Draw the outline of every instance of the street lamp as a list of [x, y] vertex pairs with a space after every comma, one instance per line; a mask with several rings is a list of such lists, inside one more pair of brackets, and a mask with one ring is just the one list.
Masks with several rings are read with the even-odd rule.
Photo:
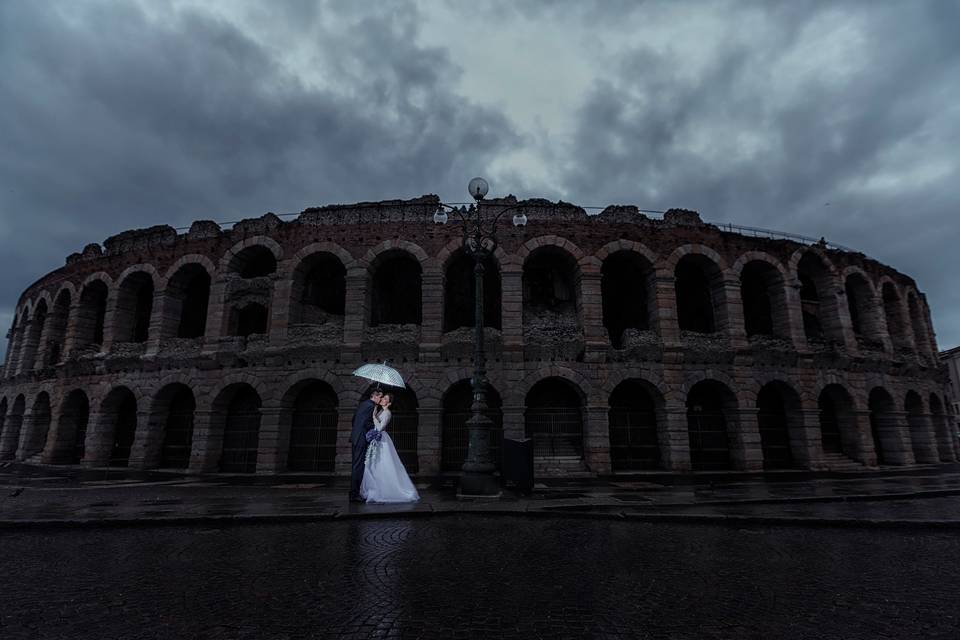
[[436, 224], [445, 224], [449, 217], [448, 212], [456, 214], [460, 219], [462, 226], [464, 251], [474, 259], [475, 321], [474, 358], [474, 373], [471, 381], [473, 399], [471, 409], [472, 415], [467, 422], [469, 433], [468, 449], [458, 494], [460, 498], [498, 498], [501, 493], [499, 485], [493, 475], [495, 466], [490, 453], [490, 434], [493, 424], [488, 416], [486, 364], [483, 317], [484, 308], [483, 279], [485, 271], [484, 260], [488, 257], [492, 257], [497, 247], [496, 227], [501, 217], [509, 211], [514, 211], [513, 224], [518, 227], [526, 226], [527, 218], [516, 204], [501, 209], [492, 219], [484, 219], [481, 213], [481, 202], [488, 192], [489, 186], [485, 179], [476, 176], [468, 183], [468, 191], [477, 203], [458, 208], [442, 203], [433, 217]]

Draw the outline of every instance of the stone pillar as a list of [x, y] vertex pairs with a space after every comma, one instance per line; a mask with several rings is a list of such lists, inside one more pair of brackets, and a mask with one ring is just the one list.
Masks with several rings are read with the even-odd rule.
[[940, 462], [937, 448], [937, 440], [934, 430], [933, 417], [929, 414], [908, 414], [907, 418], [912, 448], [916, 463], [921, 464], [935, 464]]
[[720, 285], [723, 293], [724, 302], [717, 316], [718, 325], [717, 329], [725, 334], [732, 348], [744, 348], [747, 344], [740, 279], [735, 276], [729, 276], [724, 279]]
[[417, 475], [422, 477], [435, 475], [439, 473], [441, 460], [441, 415], [442, 409], [439, 399], [427, 397], [419, 407], [418, 420], [417, 446], [419, 469]]
[[109, 353], [116, 339], [118, 321], [119, 293], [119, 285], [117, 283], [109, 289], [106, 304], [103, 331], [103, 341], [100, 350], [101, 353]]
[[[286, 345], [292, 310], [292, 292], [293, 282], [292, 277], [274, 277], [271, 294], [269, 323], [268, 327], [269, 341], [271, 345], [279, 346]], [[258, 461], [258, 474], [260, 465]]]
[[670, 406], [663, 411], [664, 420], [661, 421], [658, 414], [658, 433], [662, 463], [665, 469], [672, 471], [689, 472], [691, 468], [689, 433], [686, 408], [682, 406]]
[[353, 414], [357, 403], [351, 402], [342, 405], [338, 413], [335, 467], [336, 475], [349, 477], [351, 473], [352, 459], [352, 444], [350, 440], [352, 429]]
[[856, 410], [839, 416], [841, 439], [843, 449], [849, 456], [865, 465], [876, 466], [878, 462], [877, 454], [873, 438], [869, 410]]
[[502, 407], [503, 419], [503, 437], [511, 439], [520, 440], [524, 439], [526, 431], [525, 427], [524, 408], [522, 405], [505, 405]]
[[580, 295], [579, 310], [584, 334], [585, 354], [585, 361], [593, 363], [605, 362], [610, 344], [605, 327], [603, 326], [601, 276], [599, 267], [581, 266], [577, 286]]
[[789, 318], [790, 338], [793, 344], [794, 348], [803, 351], [808, 350], [808, 345], [804, 329], [802, 311], [802, 305], [800, 294], [801, 285], [799, 279], [794, 276], [785, 286], [785, 292], [786, 312]]
[[822, 442], [822, 438], [820, 426], [820, 413], [818, 409], [804, 409], [788, 414], [788, 424], [791, 449], [795, 462], [804, 469], [811, 469], [815, 470], [827, 468]]
[[603, 406], [589, 405], [584, 409], [585, 421], [584, 446], [585, 460], [588, 468], [593, 472], [604, 475], [610, 474], [612, 470], [610, 451], [609, 424], [609, 407]]
[[81, 464], [86, 467], [100, 467], [108, 465], [113, 444], [113, 432], [115, 424], [115, 416], [91, 408], [85, 442], [84, 454]]
[[675, 275], [669, 271], [658, 269], [654, 281], [654, 302], [656, 310], [656, 328], [664, 346], [676, 345], [680, 343], [680, 333], [678, 320], [676, 300]]
[[275, 474], [286, 469], [290, 438], [290, 425], [289, 420], [284, 424], [283, 418], [284, 408], [280, 406], [262, 406], [260, 410], [260, 421], [256, 470], [256, 474]]
[[179, 318], [172, 320], [167, 316], [171, 315], [170, 302], [165, 289], [154, 289], [153, 301], [146, 345], [144, 356], [155, 356], [158, 352], [166, 329], [172, 325], [175, 332]]
[[724, 413], [727, 420], [728, 440], [730, 444], [730, 457], [733, 468], [737, 470], [754, 471], [763, 469], [763, 456], [761, 439], [758, 424], [758, 408], [741, 408], [734, 410], [725, 410]]
[[79, 319], [78, 317], [81, 307], [79, 294], [72, 298], [68, 315], [68, 320], [65, 334], [61, 360], [66, 360], [75, 350], [78, 346]]
[[224, 426], [223, 419], [215, 420], [215, 412], [208, 410], [195, 410], [194, 418], [193, 444], [190, 457], [189, 470], [194, 473], [205, 473], [217, 471], [222, 451]]
[[420, 360], [424, 362], [439, 362], [442, 336], [442, 330], [444, 298], [444, 279], [443, 274], [438, 267], [432, 265], [422, 273], [421, 286], [422, 318], [420, 348]]
[[139, 469], [148, 469], [157, 464], [151, 464], [150, 455], [152, 449], [158, 450], [162, 445], [163, 429], [155, 429], [157, 425], [151, 424], [151, 416], [149, 410], [137, 410], [137, 425], [128, 463], [128, 468]]
[[226, 303], [226, 281], [220, 278], [211, 283], [208, 301], [208, 305], [203, 353], [207, 354], [216, 352], [219, 347], [220, 338], [226, 336], [226, 323], [229, 310]]
[[32, 361], [35, 355], [37, 346], [37, 339], [35, 333], [35, 318], [31, 317], [22, 324], [19, 333], [17, 360], [14, 370], [14, 375], [18, 375], [32, 370]]
[[[504, 359], [511, 361], [522, 360], [523, 342], [523, 305], [522, 268], [518, 265], [504, 265], [501, 274], [501, 321]], [[510, 358], [509, 354], [520, 354], [519, 358]]]
[[369, 311], [370, 297], [368, 290], [370, 279], [368, 271], [365, 267], [355, 267], [348, 268], [345, 279], [346, 285], [344, 332], [341, 360], [350, 363], [359, 361]]

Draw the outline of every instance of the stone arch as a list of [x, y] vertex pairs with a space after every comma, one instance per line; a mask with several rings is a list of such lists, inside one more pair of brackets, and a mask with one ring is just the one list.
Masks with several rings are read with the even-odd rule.
[[936, 435], [937, 449], [940, 462], [951, 462], [956, 460], [956, 455], [954, 451], [954, 442], [955, 436], [953, 432], [956, 429], [951, 429], [950, 421], [951, 417], [945, 407], [939, 396], [936, 392], [930, 391], [928, 398], [928, 404]]
[[[131, 387], [126, 385], [115, 385], [101, 400], [100, 405], [98, 430], [104, 450], [99, 452], [87, 452], [95, 454], [98, 463], [101, 458], [110, 466], [128, 466], [131, 452], [135, 441], [138, 424], [138, 415], [142, 402], [142, 397], [138, 397]], [[91, 448], [88, 442], [87, 449]]]
[[610, 396], [615, 388], [628, 379], [636, 379], [641, 380], [647, 385], [651, 385], [657, 395], [667, 402], [670, 395], [664, 382], [662, 372], [648, 367], [625, 366], [611, 369], [602, 384], [595, 387], [596, 397], [591, 397], [590, 403], [596, 405], [607, 404]]
[[288, 471], [333, 473], [335, 467], [339, 416], [342, 409], [337, 388], [322, 377], [300, 377], [286, 389], [280, 401], [280, 448], [285, 458]]
[[369, 311], [368, 326], [375, 327], [386, 324], [398, 324], [421, 325], [423, 316], [423, 276], [430, 266], [428, 256], [418, 245], [405, 241], [387, 240], [368, 252], [365, 259], [370, 279], [370, 286], [367, 292], [368, 307]]
[[219, 399], [228, 398], [231, 387], [239, 388], [239, 385], [249, 385], [265, 406], [276, 406], [280, 399], [272, 390], [272, 385], [270, 386], [256, 375], [242, 372], [235, 372], [227, 375], [218, 380], [218, 384], [208, 393], [201, 396], [209, 400], [209, 405], [197, 407], [201, 410], [218, 411], [217, 403]]
[[806, 247], [795, 252], [791, 259], [791, 273], [795, 273], [798, 282], [804, 333], [809, 341], [821, 341], [828, 340], [844, 344], [843, 325], [841, 319], [837, 293], [838, 289], [838, 276], [836, 268], [825, 254], [816, 247]]
[[263, 247], [272, 253], [275, 262], [277, 267], [283, 258], [283, 248], [277, 241], [268, 236], [260, 235], [256, 235], [242, 240], [236, 243], [227, 250], [220, 259], [217, 271], [219, 273], [239, 272], [238, 262], [238, 258], [245, 250], [258, 246]]
[[221, 435], [219, 458], [217, 462], [217, 469], [222, 472], [235, 473], [255, 473], [257, 465], [263, 401], [263, 395], [252, 385], [244, 381], [225, 382], [214, 397], [212, 404], [211, 430]]
[[113, 313], [113, 343], [131, 342], [136, 343], [145, 343], [149, 338], [149, 330], [153, 312], [154, 295], [161, 277], [153, 266], [148, 264], [130, 266], [116, 279], [115, 306]]
[[186, 469], [189, 465], [194, 445], [194, 431], [197, 400], [192, 387], [185, 377], [168, 376], [153, 397], [150, 408], [150, 431], [157, 434], [155, 446], [159, 448], [147, 454], [146, 466], [151, 467]]
[[81, 287], [76, 314], [71, 319], [75, 338], [74, 349], [83, 349], [91, 347], [102, 347], [104, 339], [104, 332], [108, 300], [111, 291], [115, 290], [113, 281], [107, 274], [101, 272], [88, 276]]
[[803, 412], [803, 401], [801, 396], [791, 384], [781, 379], [776, 379], [768, 382], [761, 387], [756, 397], [755, 406], [758, 411], [757, 415], [764, 469], [783, 469], [796, 468], [801, 460], [797, 453], [803, 450], [805, 442]]
[[213, 261], [207, 256], [202, 254], [188, 254], [180, 257], [169, 266], [158, 284], [159, 288], [166, 289], [170, 281], [183, 267], [194, 264], [203, 269], [212, 280], [217, 274], [217, 268]]
[[538, 249], [545, 247], [555, 247], [568, 253], [578, 265], [587, 254], [571, 241], [563, 237], [551, 234], [535, 237], [523, 243], [516, 253], [522, 264], [525, 264], [530, 255]]
[[[466, 460], [469, 444], [469, 429], [466, 421], [472, 416], [472, 391], [470, 376], [464, 376], [442, 387], [443, 391], [441, 401], [441, 452], [440, 461], [441, 471], [454, 472], [459, 471]], [[499, 467], [503, 428], [502, 397], [496, 385], [488, 384], [486, 391], [487, 410], [485, 414], [493, 423], [489, 435], [489, 452], [495, 467]]]
[[724, 333], [728, 327], [730, 314], [727, 308], [729, 302], [725, 287], [729, 271], [725, 261], [715, 250], [702, 245], [687, 244], [677, 248], [667, 259], [666, 264], [675, 279], [675, 294], [678, 325], [681, 331], [689, 331], [699, 333]]
[[666, 422], [665, 398], [656, 384], [643, 378], [625, 377], [611, 389], [608, 399], [608, 423], [611, 466], [613, 471], [630, 471], [661, 469], [663, 457], [661, 451], [667, 439], [664, 426]]
[[656, 289], [656, 255], [640, 243], [624, 240], [606, 244], [594, 258], [600, 262], [601, 316], [613, 348], [623, 348], [636, 339], [635, 333], [656, 329], [658, 315]]
[[542, 346], [549, 349], [562, 342], [575, 351], [582, 347], [584, 318], [582, 281], [583, 271], [580, 262], [583, 252], [566, 239], [553, 236], [544, 236], [529, 241], [522, 246], [518, 254], [522, 261], [521, 283], [522, 305], [522, 329], [525, 342], [532, 346]]
[[582, 468], [585, 449], [584, 444], [586, 421], [585, 411], [588, 393], [571, 379], [565, 376], [547, 375], [547, 371], [539, 371], [539, 378], [526, 392], [524, 402], [525, 436], [533, 440], [534, 458], [539, 460], [541, 466], [563, 465]]
[[820, 440], [822, 449], [825, 454], [835, 454], [853, 458], [859, 449], [857, 427], [855, 415], [858, 409], [854, 396], [838, 381], [832, 381], [822, 386], [817, 395], [818, 417], [820, 432]]
[[[458, 251], [463, 249], [463, 238], [454, 238], [442, 247], [435, 257], [434, 261], [445, 274], [450, 261]], [[505, 262], [509, 262], [508, 256], [499, 244], [492, 255], [492, 256], [497, 265], [498, 269], [502, 269]]]
[[748, 337], [755, 335], [773, 335], [786, 339], [791, 338], [791, 327], [787, 289], [788, 278], [786, 270], [781, 262], [767, 252], [751, 251], [742, 254], [730, 271], [739, 276], [745, 331]]
[[349, 270], [357, 266], [358, 261], [352, 254], [337, 243], [330, 241], [320, 241], [311, 243], [303, 247], [292, 256], [284, 262], [281, 274], [286, 277], [291, 277], [296, 268], [306, 259], [316, 254], [323, 253], [330, 254], [336, 257], [341, 263], [345, 270]]
[[367, 251], [362, 260], [357, 262], [369, 269], [373, 267], [380, 257], [389, 253], [399, 251], [407, 253], [414, 257], [420, 263], [422, 270], [427, 271], [432, 262], [425, 250], [418, 244], [405, 240], [395, 239], [390, 240], [385, 240]]
[[84, 456], [86, 445], [86, 438], [90, 416], [91, 402], [87, 393], [82, 388], [75, 388], [65, 394], [59, 408], [59, 415], [57, 423], [56, 448], [50, 452], [50, 462], [54, 464], [79, 464]]
[[731, 469], [733, 459], [731, 453], [734, 448], [734, 438], [737, 422], [738, 403], [732, 387], [712, 377], [706, 377], [691, 386], [686, 398], [687, 420], [691, 466], [694, 471], [711, 471]]
[[896, 351], [910, 348], [911, 336], [908, 335], [906, 314], [905, 313], [903, 296], [901, 295], [899, 286], [888, 276], [884, 276], [879, 283], [880, 297], [888, 333]]
[[42, 336], [42, 359], [41, 366], [45, 367], [59, 364], [64, 354], [65, 341], [70, 320], [70, 311], [76, 295], [75, 287], [71, 286], [63, 286], [58, 289], [52, 305], [46, 334]]
[[926, 328], [926, 324], [920, 303], [918, 294], [912, 289], [908, 289], [906, 293], [906, 300], [907, 312], [912, 331], [912, 335], [917, 353], [928, 354], [932, 351], [931, 344]]
[[551, 378], [561, 378], [569, 382], [576, 391], [580, 400], [585, 407], [588, 403], [593, 393], [593, 386], [587, 378], [575, 370], [559, 365], [553, 364], [541, 367], [525, 376], [514, 388], [514, 394], [510, 397], [517, 399], [517, 404], [522, 406], [523, 400], [529, 393], [533, 386], [542, 379]]
[[47, 329], [46, 325], [49, 320], [49, 309], [47, 296], [42, 296], [34, 302], [33, 309], [21, 349], [19, 371], [29, 372], [35, 370], [37, 356], [42, 346], [41, 341], [44, 334]]
[[212, 284], [215, 271], [212, 261], [205, 257], [191, 254], [177, 261], [167, 272], [164, 282], [164, 290], [163, 309], [160, 326], [160, 339], [169, 338], [195, 339], [203, 337], [207, 330], [207, 318], [210, 302]]
[[884, 330], [882, 313], [878, 313], [880, 307], [878, 303], [876, 289], [869, 275], [857, 266], [849, 266], [843, 273], [844, 289], [852, 328], [855, 336], [863, 346], [883, 347]]
[[[475, 326], [475, 258], [470, 255], [461, 247], [443, 261], [443, 314], [442, 325], [444, 333], [463, 328], [471, 328]], [[500, 265], [495, 256], [486, 256], [482, 262], [484, 267], [483, 284], [483, 316], [484, 326], [498, 330], [502, 328], [501, 315], [502, 282]]]
[[290, 324], [322, 325], [331, 323], [339, 328], [334, 332], [342, 336], [346, 302], [346, 275], [356, 262], [349, 254], [335, 243], [321, 242], [312, 244], [298, 252], [284, 267], [285, 277], [290, 281], [290, 295], [288, 303], [288, 315]]
[[910, 443], [916, 463], [938, 463], [939, 459], [936, 451], [935, 438], [932, 428], [930, 413], [926, 410], [922, 396], [915, 389], [908, 389], [904, 397], [904, 408], [910, 439]]
[[896, 409], [892, 394], [881, 386], [876, 386], [869, 392], [868, 401], [870, 416], [871, 431], [878, 464], [890, 464], [895, 462], [900, 445], [899, 426], [894, 415]]

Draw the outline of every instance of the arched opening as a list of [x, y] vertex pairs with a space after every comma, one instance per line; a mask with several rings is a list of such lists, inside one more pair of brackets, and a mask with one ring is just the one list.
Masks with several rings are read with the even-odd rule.
[[872, 390], [869, 395], [869, 405], [871, 432], [878, 464], [889, 464], [893, 462], [891, 454], [895, 448], [897, 425], [893, 416], [895, 405], [893, 399], [885, 389], [878, 387]]
[[[470, 380], [461, 380], [450, 387], [444, 395], [442, 406], [441, 471], [456, 472], [461, 470], [468, 452], [469, 432], [467, 422], [472, 416], [473, 393]], [[486, 397], [488, 409], [485, 415], [493, 422], [489, 443], [490, 453], [496, 468], [500, 466], [500, 452], [502, 441], [502, 400], [496, 389], [488, 385], [486, 391]]]
[[798, 427], [798, 412], [800, 408], [799, 398], [793, 389], [781, 382], [772, 382], [765, 385], [760, 391], [757, 397], [757, 417], [764, 462], [764, 469], [785, 469], [794, 468], [796, 464], [791, 444], [791, 426]]
[[335, 466], [338, 416], [338, 399], [336, 393], [328, 383], [318, 380], [312, 380], [303, 383], [293, 398], [290, 417], [290, 442], [287, 466], [290, 471], [333, 473]]
[[748, 337], [757, 335], [778, 336], [787, 339], [790, 335], [783, 276], [772, 264], [761, 260], [747, 262], [741, 273], [741, 294], [745, 326], [745, 331]]
[[166, 288], [166, 317], [172, 322], [164, 327], [163, 336], [190, 339], [200, 338], [205, 335], [211, 283], [210, 273], [199, 263], [190, 263], [181, 266], [171, 278]]
[[687, 254], [679, 260], [675, 269], [675, 289], [679, 330], [700, 333], [713, 333], [719, 330], [716, 311], [723, 304], [722, 281], [722, 274], [718, 266], [706, 256], [695, 254]]
[[112, 442], [109, 458], [109, 466], [128, 467], [130, 454], [135, 438], [137, 423], [137, 403], [135, 395], [127, 387], [119, 387], [112, 390], [103, 401], [101, 409], [103, 432], [109, 434]]
[[150, 274], [145, 272], [136, 272], [129, 275], [120, 283], [117, 295], [114, 330], [115, 334], [114, 342], [123, 342], [142, 343], [148, 340], [154, 293], [154, 283]]
[[649, 330], [652, 326], [651, 315], [654, 305], [650, 304], [650, 292], [654, 290], [653, 282], [654, 272], [653, 267], [645, 257], [633, 251], [617, 251], [604, 260], [601, 270], [601, 292], [603, 323], [607, 330], [612, 346], [618, 349], [623, 348], [634, 339], [636, 332]]
[[657, 412], [659, 396], [650, 390], [648, 384], [641, 380], [629, 379], [620, 383], [610, 395], [608, 416], [611, 464], [613, 472], [660, 469], [661, 465], [661, 455], [658, 434], [658, 425]]
[[693, 471], [731, 470], [731, 460], [729, 448], [728, 423], [736, 409], [736, 400], [732, 392], [723, 384], [712, 380], [704, 380], [694, 385], [687, 397], [687, 416], [691, 464]]
[[214, 403], [215, 422], [221, 422], [223, 431], [222, 450], [218, 468], [220, 472], [235, 473], [254, 473], [256, 469], [259, 440], [261, 397], [249, 384], [237, 383], [222, 391]]
[[18, 353], [18, 347], [22, 339], [22, 335], [21, 328], [25, 321], [25, 312], [18, 316], [15, 312], [9, 334], [8, 347], [5, 360], [5, 366], [4, 373], [5, 377], [13, 377], [16, 369]]
[[163, 468], [174, 468], [183, 469], [189, 467], [192, 445], [196, 404], [192, 390], [184, 384], [176, 383], [165, 388], [157, 395], [163, 422], [163, 439], [161, 447], [159, 465]]
[[882, 297], [883, 307], [889, 334], [895, 349], [901, 350], [907, 348], [906, 329], [902, 311], [901, 300], [894, 287], [891, 282], [885, 282], [882, 287]]
[[36, 364], [35, 360], [47, 319], [47, 304], [45, 300], [41, 299], [34, 309], [32, 321], [29, 326], [27, 336], [24, 343], [20, 369], [26, 372], [33, 371]]
[[523, 268], [522, 284], [523, 292], [523, 327], [525, 340], [529, 342], [560, 342], [580, 339], [582, 335], [578, 312], [579, 305], [578, 268], [572, 255], [556, 246], [545, 246], [534, 250], [527, 258]]
[[67, 290], [62, 290], [58, 295], [54, 303], [53, 311], [49, 319], [49, 325], [46, 337], [46, 343], [43, 366], [54, 366], [61, 361], [63, 354], [63, 347], [69, 320], [69, 314], [71, 303], [71, 293]]
[[228, 266], [228, 270], [239, 275], [243, 279], [250, 279], [269, 276], [277, 271], [277, 260], [274, 254], [268, 247], [261, 245], [254, 245], [245, 248], [232, 257]]
[[911, 447], [914, 454], [914, 458], [917, 463], [936, 463], [938, 459], [931, 440], [932, 434], [928, 431], [927, 417], [924, 413], [922, 399], [916, 391], [909, 390], [905, 398], [905, 405], [906, 417], [910, 434]]
[[919, 353], [927, 354], [931, 351], [925, 329], [926, 324], [920, 309], [920, 306], [915, 295], [911, 291], [907, 296], [908, 309], [916, 350]]
[[824, 388], [818, 398], [819, 419], [822, 447], [825, 454], [829, 455], [841, 454], [850, 458], [854, 447], [848, 447], [845, 443], [847, 439], [843, 434], [849, 434], [852, 442], [855, 438], [856, 426], [854, 422], [854, 409], [852, 397], [844, 388], [836, 384], [831, 384]]
[[373, 267], [370, 326], [374, 327], [386, 324], [421, 324], [421, 304], [422, 272], [420, 263], [415, 257], [404, 251], [397, 250], [388, 252], [379, 256]]
[[86, 285], [80, 295], [80, 300], [76, 320], [76, 346], [80, 349], [92, 346], [101, 346], [103, 342], [104, 323], [108, 293], [107, 285], [100, 280], [94, 280]]
[[268, 331], [268, 311], [266, 306], [255, 302], [250, 302], [242, 306], [234, 307], [231, 310], [229, 331], [232, 336], [247, 337], [254, 334], [266, 334]]
[[[447, 332], [463, 327], [475, 327], [475, 259], [461, 249], [454, 253], [447, 266], [444, 283], [444, 307], [443, 330]], [[501, 326], [501, 281], [498, 264], [491, 256], [485, 256], [482, 262], [484, 270], [483, 279], [483, 325], [499, 330]]]
[[337, 322], [342, 324], [345, 311], [346, 273], [345, 267], [337, 256], [323, 251], [311, 255], [302, 260], [293, 273], [291, 296], [291, 323], [321, 325], [331, 322]]
[[34, 402], [31, 412], [29, 430], [24, 441], [21, 454], [22, 459], [26, 459], [38, 453], [42, 452], [45, 447], [51, 421], [51, 411], [50, 398], [48, 392], [40, 392]]
[[61, 449], [53, 452], [55, 457], [51, 461], [56, 464], [79, 464], [83, 458], [85, 451], [85, 444], [90, 412], [90, 407], [87, 395], [81, 390], [77, 389], [72, 391], [67, 397], [62, 406], [58, 426], [60, 441], [66, 444]]
[[527, 394], [525, 404], [525, 436], [533, 439], [534, 458], [579, 462], [583, 457], [583, 407], [582, 393], [577, 387], [563, 378], [553, 377], [538, 381]]
[[798, 277], [800, 284], [801, 309], [805, 335], [809, 341], [824, 341], [828, 339], [842, 342], [842, 330], [837, 317], [835, 296], [831, 295], [833, 278], [827, 266], [816, 253], [808, 251], [803, 255], [798, 264]]
[[[415, 393], [409, 388], [400, 389], [384, 388], [384, 393], [389, 393], [394, 397], [390, 408], [392, 416], [387, 428], [403, 464], [408, 473], [415, 473], [419, 471], [418, 440], [419, 404]], [[368, 398], [377, 385], [370, 385], [361, 397]]]
[[0, 439], [0, 460], [10, 460], [15, 456], [18, 445], [26, 407], [25, 397], [21, 394], [15, 398], [9, 414], [5, 421], [4, 430]]
[[872, 344], [878, 347], [883, 346], [880, 341], [881, 329], [873, 292], [868, 282], [861, 273], [850, 273], [845, 282], [845, 293], [853, 330], [859, 342], [863, 344]]
[[955, 460], [953, 449], [953, 441], [954, 435], [950, 429], [950, 417], [944, 410], [944, 406], [937, 394], [931, 393], [929, 397], [929, 401], [930, 411], [937, 437], [937, 451], [941, 462], [951, 462]]

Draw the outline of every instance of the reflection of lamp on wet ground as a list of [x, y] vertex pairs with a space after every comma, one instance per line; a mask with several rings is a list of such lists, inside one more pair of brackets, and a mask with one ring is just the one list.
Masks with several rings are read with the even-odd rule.
[[472, 415], [466, 424], [469, 430], [468, 448], [459, 490], [458, 497], [496, 498], [501, 494], [499, 484], [494, 476], [495, 465], [490, 454], [490, 440], [493, 423], [488, 416], [486, 366], [483, 319], [483, 294], [484, 260], [493, 256], [497, 247], [496, 226], [502, 216], [509, 211], [514, 211], [513, 224], [518, 227], [526, 226], [527, 218], [519, 205], [508, 206], [489, 219], [483, 217], [481, 203], [488, 191], [489, 185], [483, 178], [474, 178], [469, 182], [468, 191], [477, 203], [467, 208], [441, 204], [434, 216], [434, 223], [445, 224], [449, 218], [449, 213], [454, 213], [461, 219], [464, 251], [474, 259], [475, 302], [474, 327], [474, 373], [471, 381], [473, 394]]

